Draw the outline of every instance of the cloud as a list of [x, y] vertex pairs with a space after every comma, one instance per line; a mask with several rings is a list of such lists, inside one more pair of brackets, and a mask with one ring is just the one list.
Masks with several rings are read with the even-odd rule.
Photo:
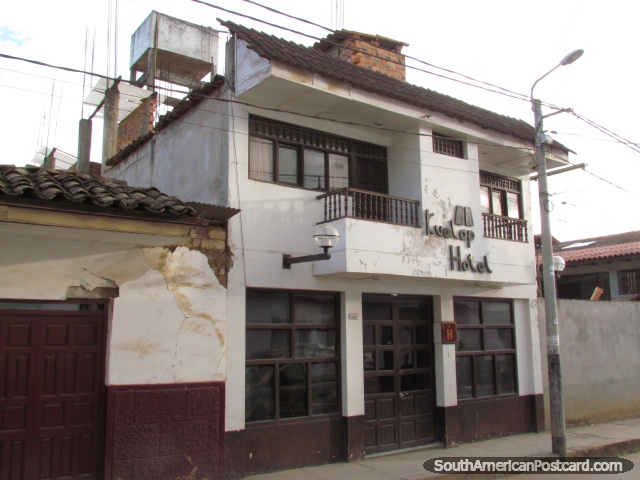
[[30, 37], [25, 37], [19, 32], [14, 31], [8, 28], [9, 27], [0, 26], [0, 42], [12, 42], [21, 47], [23, 43], [30, 40]]

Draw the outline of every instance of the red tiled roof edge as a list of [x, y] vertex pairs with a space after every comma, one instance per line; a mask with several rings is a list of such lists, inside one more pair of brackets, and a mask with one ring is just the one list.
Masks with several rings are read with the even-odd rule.
[[[344, 60], [332, 56], [312, 47], [308, 47], [239, 25], [232, 22], [218, 19], [222, 25], [247, 43], [248, 47], [261, 57], [271, 60], [278, 60], [293, 66], [323, 74], [338, 80], [344, 81], [364, 90], [379, 94], [446, 115], [450, 117], [469, 122], [481, 127], [531, 142], [535, 131], [532, 126], [522, 120], [502, 115], [467, 103], [449, 96], [395, 79], [386, 75], [356, 66]], [[561, 148], [567, 148], [556, 144]]]
[[132, 187], [77, 172], [44, 169], [39, 167], [0, 166], [0, 197], [30, 199], [70, 205], [84, 205], [103, 208], [112, 208], [120, 210], [136, 210], [154, 214], [167, 214], [174, 217], [196, 217], [196, 210], [175, 197], [167, 195], [154, 188]]

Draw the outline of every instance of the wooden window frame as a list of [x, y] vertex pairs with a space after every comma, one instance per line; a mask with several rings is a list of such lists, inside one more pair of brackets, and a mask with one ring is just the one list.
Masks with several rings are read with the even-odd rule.
[[[245, 367], [258, 366], [272, 367], [274, 374], [274, 418], [262, 420], [245, 420], [247, 426], [269, 424], [284, 422], [306, 421], [319, 418], [334, 416], [339, 416], [341, 411], [341, 359], [340, 332], [341, 328], [340, 313], [340, 294], [336, 292], [248, 288], [247, 293], [256, 292], [267, 294], [288, 295], [288, 301], [289, 323], [249, 323], [248, 318], [246, 324], [246, 331], [253, 330], [277, 330], [290, 332], [290, 355], [286, 357], [249, 359], [245, 357]], [[281, 417], [280, 406], [280, 393], [278, 374], [282, 367], [296, 364], [304, 364], [306, 373], [306, 397], [307, 415], [288, 417]], [[311, 373], [313, 364], [334, 364], [336, 373], [336, 393], [337, 402], [335, 412], [314, 414], [313, 395], [313, 381]], [[325, 295], [334, 297], [335, 323], [306, 323], [297, 321], [296, 312], [296, 297], [306, 295]], [[306, 330], [320, 330], [334, 332], [335, 340], [334, 356], [314, 357], [296, 356], [297, 332]]]
[[[362, 157], [383, 162], [387, 170], [387, 148], [381, 146], [355, 140], [265, 118], [251, 115], [249, 119], [249, 143], [253, 137], [272, 141], [273, 173], [271, 180], [266, 180], [252, 177], [252, 159], [249, 157], [248, 179], [314, 191], [332, 191], [330, 171], [330, 154], [347, 157], [348, 177], [347, 186], [353, 186], [357, 157]], [[324, 188], [313, 188], [305, 187], [304, 169], [305, 165], [304, 150], [316, 151], [324, 154]], [[279, 153], [280, 147], [295, 149], [297, 153], [297, 183], [282, 182], [279, 178]]]
[[[522, 186], [521, 181], [516, 179], [483, 171], [480, 171], [480, 188], [487, 188], [489, 195], [489, 212], [482, 212], [504, 217], [511, 218], [524, 219], [524, 213], [522, 193]], [[507, 193], [517, 194], [519, 215], [518, 217], [509, 217], [508, 210]], [[498, 192], [500, 197], [500, 203], [501, 209], [504, 215], [496, 214], [494, 206], [494, 192]]]
[[[480, 318], [480, 324], [463, 324], [457, 323], [458, 337], [456, 344], [456, 359], [463, 357], [471, 358], [471, 366], [472, 382], [471, 387], [472, 397], [458, 398], [458, 402], [469, 402], [500, 397], [517, 396], [519, 391], [517, 366], [518, 362], [515, 323], [514, 306], [512, 300], [465, 297], [454, 297], [454, 306], [456, 301], [477, 302], [479, 306]], [[478, 382], [476, 374], [476, 358], [480, 356], [491, 356], [493, 368], [493, 395], [478, 395]], [[500, 303], [509, 305], [510, 319], [510, 324], [498, 324], [484, 323], [483, 307], [485, 303]], [[513, 379], [514, 391], [502, 393], [500, 389], [499, 372], [497, 358], [501, 355], [512, 355], [514, 360], [513, 365]], [[513, 344], [513, 349], [486, 349], [485, 330], [502, 329], [510, 330]], [[481, 338], [481, 350], [460, 351], [459, 346], [461, 335], [463, 330], [479, 330]], [[457, 390], [459, 390], [459, 378], [457, 374]]]

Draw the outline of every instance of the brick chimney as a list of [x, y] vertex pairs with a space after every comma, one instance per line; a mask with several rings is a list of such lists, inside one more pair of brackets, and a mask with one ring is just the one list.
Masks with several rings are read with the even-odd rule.
[[375, 35], [345, 30], [341, 30], [333, 33], [314, 45], [313, 48], [338, 57], [360, 67], [382, 73], [402, 81], [406, 81], [405, 64], [405, 57], [401, 53], [403, 47], [409, 45], [403, 42]]

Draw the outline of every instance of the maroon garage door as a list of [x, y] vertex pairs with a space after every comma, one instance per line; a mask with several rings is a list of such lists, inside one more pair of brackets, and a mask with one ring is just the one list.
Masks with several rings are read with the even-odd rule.
[[102, 462], [104, 439], [104, 368], [104, 342], [105, 308], [102, 304], [61, 303], [41, 304], [0, 303], [0, 479], [36, 479], [99, 478], [103, 468]]

